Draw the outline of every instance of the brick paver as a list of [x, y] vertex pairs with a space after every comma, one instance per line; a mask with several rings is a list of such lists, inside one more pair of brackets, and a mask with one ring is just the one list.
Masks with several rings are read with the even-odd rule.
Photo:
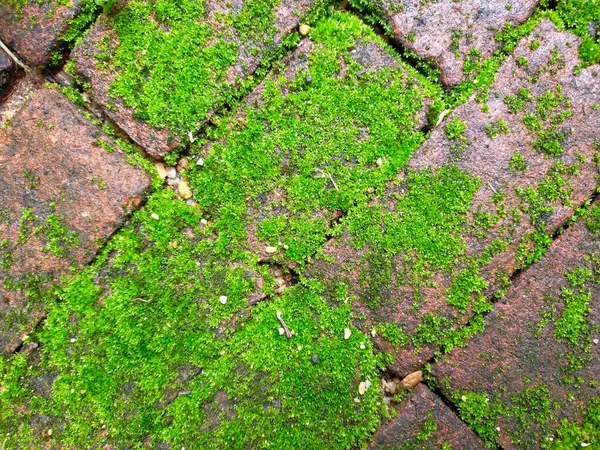
[[0, 39], [10, 48], [26, 63], [32, 66], [45, 65], [49, 63], [53, 53], [57, 48], [60, 38], [69, 29], [69, 22], [81, 11], [81, 1], [75, 0], [68, 5], [63, 2], [53, 1], [44, 2], [30, 1], [22, 6], [11, 6], [8, 1], [0, 3]]
[[[440, 386], [468, 415], [479, 397], [489, 399], [484, 416], [488, 417], [489, 425], [487, 429], [496, 434], [503, 448], [536, 448], [554, 439], [554, 429], [563, 418], [580, 422], [584, 408], [592, 399], [600, 397], [597, 385], [600, 380], [600, 350], [598, 328], [600, 321], [600, 285], [598, 277], [600, 249], [597, 221], [593, 232], [589, 229], [584, 220], [580, 220], [555, 241], [544, 258], [519, 274], [503, 299], [494, 305], [494, 309], [486, 318], [486, 331], [474, 337], [465, 348], [456, 350], [445, 356], [433, 366], [433, 374], [438, 378]], [[477, 427], [484, 425], [474, 420]]]
[[141, 202], [143, 193], [149, 184], [149, 176], [142, 170], [125, 162], [126, 156], [116, 148], [116, 143], [85, 118], [80, 110], [58, 91], [50, 88], [38, 91], [14, 116], [7, 127], [0, 131], [0, 178], [2, 186], [0, 193], [0, 234], [2, 238], [0, 249], [0, 306], [3, 315], [0, 324], [0, 344], [2, 352], [12, 351], [22, 336], [43, 313], [41, 293], [45, 288], [58, 282], [61, 276], [89, 262], [99, 247], [115, 230], [131, 210]]
[[374, 436], [368, 448], [374, 450], [448, 448], [471, 450], [486, 448], [483, 443], [454, 413], [443, 401], [423, 385], [419, 384], [395, 409], [396, 416], [383, 425]]
[[533, 12], [538, 2], [534, 0], [519, 1], [505, 0], [489, 2], [482, 0], [469, 0], [457, 2], [453, 0], [430, 1], [412, 0], [376, 0], [372, 2], [377, 8], [381, 8], [388, 23], [392, 26], [394, 35], [397, 41], [420, 56], [430, 59], [441, 72], [441, 80], [444, 84], [452, 86], [466, 79], [479, 63], [490, 56], [502, 46], [494, 37], [508, 24], [517, 25], [524, 22]]

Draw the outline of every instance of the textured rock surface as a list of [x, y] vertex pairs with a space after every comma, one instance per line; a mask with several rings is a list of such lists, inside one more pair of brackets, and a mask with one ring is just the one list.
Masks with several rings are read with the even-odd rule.
[[[440, 69], [442, 82], [447, 85], [455, 85], [466, 78], [463, 68], [466, 60], [475, 56], [474, 62], [489, 58], [494, 51], [500, 48], [500, 44], [495, 40], [495, 36], [507, 24], [520, 24], [530, 17], [537, 4], [536, 0], [517, 1], [507, 0], [489, 2], [484, 0], [469, 0], [457, 2], [453, 0], [431, 1], [424, 2], [420, 0], [379, 0], [374, 4], [383, 9], [387, 19], [393, 27], [395, 37], [400, 43], [420, 56], [433, 60], [435, 66]], [[480, 53], [474, 55], [475, 50]]]
[[486, 448], [481, 441], [454, 413], [440, 398], [435, 395], [424, 385], [419, 384], [408, 396], [405, 400], [396, 407], [396, 417], [384, 424], [374, 436], [368, 448], [372, 450], [381, 450], [411, 448], [441, 448], [444, 443], [452, 448], [458, 448], [472, 450]]
[[[589, 230], [584, 220], [580, 220], [555, 241], [544, 258], [519, 274], [501, 302], [496, 303], [493, 310], [486, 318], [486, 331], [474, 337], [466, 348], [453, 351], [433, 366], [433, 373], [448, 396], [454, 397], [460, 408], [467, 404], [460, 399], [464, 392], [474, 391], [487, 396], [490, 400], [487, 409], [499, 432], [499, 440], [503, 448], [537, 448], [549, 438], [553, 439], [554, 429], [562, 418], [580, 422], [582, 415], [581, 407], [600, 394], [596, 386], [600, 379], [600, 349], [597, 325], [600, 321], [600, 286], [598, 277], [600, 248], [600, 235]], [[571, 282], [575, 270], [588, 270], [589, 275], [581, 285]], [[496, 418], [492, 412], [500, 403], [507, 406]], [[529, 402], [522, 402], [524, 392], [535, 393]], [[575, 370], [568, 366], [582, 362], [581, 367]]]
[[[388, 322], [398, 324], [409, 337], [425, 329], [425, 319], [435, 316], [445, 322], [426, 326], [429, 330], [443, 329], [444, 336], [466, 323], [475, 305], [481, 311], [481, 295], [493, 293], [517, 269], [537, 259], [553, 233], [566, 221], [575, 208], [591, 197], [597, 186], [597, 167], [594, 156], [598, 148], [598, 130], [600, 123], [600, 86], [597, 66], [592, 66], [575, 76], [574, 69], [579, 62], [577, 50], [579, 39], [571, 34], [557, 31], [549, 21], [545, 21], [515, 50], [515, 55], [507, 59], [497, 74], [486, 104], [477, 103], [474, 99], [458, 107], [431, 135], [427, 142], [413, 155], [406, 174], [385, 195], [374, 198], [373, 204], [383, 205], [392, 212], [397, 209], [398, 199], [411, 194], [411, 186], [404, 179], [415, 171], [454, 165], [463, 173], [478, 179], [480, 187], [473, 197], [462, 231], [451, 237], [464, 245], [464, 250], [454, 263], [434, 272], [428, 283], [420, 287], [409, 281], [413, 270], [410, 253], [394, 255], [389, 282], [380, 286], [372, 286], [381, 270], [374, 260], [378, 250], [369, 248], [369, 242], [358, 252], [351, 246], [352, 233], [348, 232], [326, 244], [324, 254], [333, 258], [333, 263], [317, 263], [311, 271], [330, 280], [348, 279], [360, 300], [356, 305], [365, 315], [359, 326], [367, 332], [378, 324]], [[397, 355], [392, 367], [401, 377], [419, 368], [440, 347], [440, 338], [426, 338], [418, 345], [420, 352], [414, 353], [415, 346], [409, 342]], [[449, 303], [449, 287], [471, 286], [470, 300], [457, 307]], [[378, 308], [371, 308], [364, 303], [369, 291], [377, 290], [376, 296], [383, 304]], [[394, 351], [396, 346], [377, 335], [381, 350]], [[456, 124], [463, 124], [464, 130], [454, 136], [449, 130]], [[459, 211], [448, 210], [449, 219], [463, 213]], [[436, 245], [436, 231], [431, 229], [431, 245]], [[475, 275], [479, 278], [479, 287], [471, 281]], [[465, 282], [458, 275], [472, 278]], [[457, 195], [465, 189], [458, 186]], [[435, 203], [422, 208], [433, 208]]]
[[133, 207], [140, 203], [143, 193], [149, 184], [149, 177], [144, 171], [126, 163], [124, 153], [116, 150], [110, 154], [99, 142], [112, 147], [116, 146], [99, 128], [89, 123], [78, 109], [56, 90], [44, 89], [37, 92], [15, 115], [8, 126], [0, 132], [0, 179], [3, 187], [0, 193], [1, 216], [0, 233], [2, 237], [0, 279], [0, 308], [2, 312], [2, 321], [0, 325], [0, 345], [2, 351], [11, 351], [18, 343], [19, 337], [42, 313], [40, 301], [35, 292], [57, 282], [61, 276], [89, 262], [101, 244], [112, 234]]
[[61, 36], [67, 31], [69, 21], [75, 17], [80, 9], [80, 1], [74, 0], [69, 7], [56, 1], [42, 2], [31, 1], [18, 10], [5, 2], [0, 3], [0, 39], [20, 57], [23, 61], [32, 66], [44, 65], [50, 62], [52, 52], [56, 47]]
[[[284, 36], [293, 31], [298, 25], [301, 17], [305, 16], [314, 2], [313, 0], [294, 0], [273, 8], [273, 25], [266, 34], [258, 40], [239, 35], [233, 27], [225, 22], [226, 14], [236, 14], [244, 7], [244, 2], [229, 3], [221, 0], [206, 1], [206, 15], [205, 22], [215, 35], [212, 40], [203, 45], [207, 50], [219, 42], [220, 36], [226, 36], [225, 41], [236, 49], [237, 55], [235, 62], [225, 69], [206, 66], [206, 59], [195, 62], [197, 73], [203, 72], [212, 73], [202, 80], [196, 89], [214, 92], [214, 97], [210, 99], [211, 106], [203, 117], [194, 117], [198, 124], [208, 119], [227, 99], [242, 82], [254, 74], [266, 54], [276, 49]], [[91, 81], [91, 92], [95, 101], [104, 107], [106, 114], [113, 120], [152, 156], [160, 158], [180, 144], [182, 136], [197, 129], [173, 131], [165, 127], [158, 129], [136, 117], [136, 111], [126, 105], [123, 99], [111, 96], [109, 89], [119, 75], [119, 70], [107, 70], [111, 63], [111, 59], [119, 46], [119, 37], [108, 19], [103, 16], [84, 40], [73, 52], [79, 74], [85, 79]], [[189, 77], [180, 76], [179, 84], [185, 82]], [[169, 106], [176, 110], [182, 107], [179, 103]], [[101, 53], [103, 64], [100, 69], [98, 57]], [[177, 102], [186, 102], [184, 98]]]

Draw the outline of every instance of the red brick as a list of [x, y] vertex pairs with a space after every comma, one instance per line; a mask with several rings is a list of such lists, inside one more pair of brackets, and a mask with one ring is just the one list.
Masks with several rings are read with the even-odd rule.
[[68, 29], [70, 20], [74, 18], [80, 11], [81, 5], [78, 0], [74, 0], [69, 7], [54, 1], [42, 2], [30, 1], [20, 9], [16, 9], [5, 2], [0, 3], [0, 39], [20, 57], [23, 61], [32, 66], [45, 65], [49, 63], [53, 52], [59, 43], [60, 38]]
[[[3, 351], [10, 351], [18, 345], [19, 339], [43, 313], [43, 307], [35, 294], [58, 282], [60, 278], [90, 261], [100, 246], [116, 229], [131, 210], [141, 202], [143, 194], [149, 183], [149, 176], [141, 169], [125, 162], [126, 156], [119, 150], [110, 153], [97, 143], [116, 147], [115, 143], [84, 117], [80, 110], [55, 89], [42, 89], [23, 105], [6, 128], [0, 131], [0, 180], [3, 187], [0, 193], [1, 217], [0, 232], [3, 242], [0, 252], [2, 263], [0, 267], [0, 346]], [[47, 247], [53, 239], [47, 234], [54, 219], [77, 236], [78, 243], [69, 244], [64, 240], [66, 233], [57, 233], [54, 240], [55, 246], [50, 252]], [[22, 223], [25, 211], [30, 211], [35, 219]]]
[[[548, 421], [541, 424], [529, 418], [528, 422], [522, 423], [508, 414], [498, 418], [499, 440], [503, 448], [537, 448], [548, 438], [561, 419], [581, 420], [582, 413], [580, 408], [593, 398], [599, 398], [598, 388], [590, 386], [590, 382], [600, 382], [600, 345], [596, 343], [599, 336], [596, 326], [600, 321], [600, 285], [598, 281], [598, 256], [600, 252], [600, 237], [589, 230], [581, 219], [555, 241], [544, 258], [519, 274], [501, 302], [496, 303], [493, 310], [486, 318], [486, 330], [472, 339], [467, 347], [453, 351], [433, 366], [433, 373], [440, 381], [440, 385], [450, 397], [454, 392], [473, 391], [488, 395], [491, 404], [500, 402], [514, 409], [513, 398], [525, 390], [543, 386], [547, 387], [549, 402], [557, 402], [557, 407]], [[591, 295], [588, 305], [591, 311], [585, 316], [592, 334], [584, 337], [581, 344], [572, 345], [555, 337], [555, 320], [550, 320], [545, 326], [539, 327], [544, 315], [554, 310], [555, 318], [561, 317], [566, 303], [560, 298], [562, 289], [571, 289], [565, 273], [580, 268], [595, 270], [594, 278], [584, 285]], [[569, 370], [567, 356], [572, 351], [578, 357], [590, 357], [589, 362], [576, 372]], [[574, 379], [578, 376], [584, 381], [579, 388], [564, 382], [566, 378]], [[522, 439], [522, 443], [513, 442], [511, 437]], [[517, 436], [516, 427], [525, 427]], [[461, 404], [459, 393], [456, 401]], [[596, 261], [591, 261], [590, 256], [594, 256]]]
[[405, 400], [395, 407], [396, 416], [384, 424], [375, 434], [369, 446], [369, 450], [382, 450], [406, 448], [440, 448], [443, 443], [450, 444], [451, 448], [470, 450], [486, 448], [481, 441], [454, 413], [443, 401], [420, 383], [409, 395]]
[[430, 59], [441, 72], [441, 81], [447, 85], [453, 86], [468, 78], [463, 71], [463, 65], [470, 50], [477, 49], [481, 54], [481, 61], [489, 57], [502, 46], [494, 37], [507, 24], [517, 25], [523, 23], [533, 12], [538, 2], [534, 0], [517, 1], [507, 0], [496, 1], [474, 0], [465, 0], [458, 2], [454, 0], [445, 0], [425, 2], [418, 0], [401, 1], [397, 0], [387, 1], [380, 0], [375, 3], [382, 7], [387, 20], [393, 28], [394, 36], [398, 42], [419, 56]]

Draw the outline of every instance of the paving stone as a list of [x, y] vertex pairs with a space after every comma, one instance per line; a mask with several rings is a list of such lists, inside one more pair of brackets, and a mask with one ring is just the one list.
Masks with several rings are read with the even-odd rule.
[[[485, 104], [472, 99], [460, 106], [435, 129], [409, 162], [407, 171], [384, 193], [374, 197], [369, 211], [385, 211], [368, 222], [364, 210], [350, 211], [343, 221], [346, 231], [325, 245], [322, 260], [309, 270], [312, 275], [333, 282], [346, 280], [357, 299], [355, 306], [361, 313], [354, 323], [365, 332], [374, 331], [380, 350], [396, 354], [391, 369], [403, 376], [417, 369], [441, 347], [448, 350], [464, 339], [471, 329], [482, 326], [480, 317], [468, 328], [463, 327], [474, 313], [479, 314], [489, 307], [485, 299], [500, 289], [511, 274], [539, 258], [554, 232], [596, 191], [598, 167], [595, 155], [599, 147], [600, 107], [599, 66], [591, 66], [576, 75], [578, 38], [566, 32], [558, 32], [549, 21], [543, 21], [537, 29], [517, 47], [514, 56], [507, 59], [497, 74]], [[397, 339], [391, 339], [381, 327], [388, 327], [393, 323]], [[370, 225], [373, 231], [364, 242], [357, 239]], [[477, 184], [473, 197], [464, 198], [472, 181]], [[388, 242], [375, 244], [381, 237], [392, 236]], [[445, 262], [445, 248], [455, 251]], [[400, 247], [390, 255], [389, 245]], [[381, 225], [373, 226], [373, 220], [381, 220]], [[452, 229], [448, 224], [457, 221]]]
[[458, 448], [467, 450], [484, 449], [484, 444], [455, 414], [442, 400], [420, 383], [408, 397], [395, 407], [396, 416], [383, 425], [375, 434], [369, 446], [369, 450], [386, 450], [412, 448], [418, 449], [441, 448], [445, 445], [450, 445], [446, 448]]
[[441, 72], [441, 80], [445, 85], [453, 86], [466, 79], [465, 61], [477, 63], [491, 56], [501, 45], [494, 37], [508, 24], [517, 25], [523, 23], [533, 12], [538, 2], [534, 0], [517, 1], [507, 0], [489, 2], [482, 0], [468, 0], [459, 2], [448, 0], [425, 2], [418, 0], [376, 0], [371, 3], [383, 11], [385, 17], [393, 28], [395, 39], [404, 46], [418, 55], [430, 59]]
[[[12, 351], [19, 342], [19, 338], [43, 313], [40, 296], [43, 289], [54, 284], [73, 269], [79, 268], [91, 260], [99, 247], [115, 230], [130, 211], [139, 204], [150, 179], [144, 171], [125, 162], [126, 157], [102, 131], [84, 118], [83, 114], [58, 91], [49, 88], [38, 91], [22, 107], [0, 133], [0, 179], [3, 187], [0, 193], [1, 216], [0, 233], [2, 240], [0, 251], [0, 308], [3, 312], [0, 327], [0, 345], [3, 352]], [[110, 153], [103, 146], [115, 150]]]
[[[132, 50], [121, 42], [130, 38], [131, 20], [146, 24], [152, 14], [140, 1], [132, 1], [112, 20], [103, 15], [72, 54], [79, 74], [91, 83], [91, 92], [95, 101], [104, 107], [106, 114], [113, 120], [152, 156], [161, 158], [194, 132], [234, 95], [236, 90], [256, 72], [262, 60], [278, 48], [285, 36], [292, 32], [316, 2], [312, 0], [295, 0], [277, 5], [278, 2], [268, 2], [273, 12], [272, 22], [266, 29], [262, 29], [258, 16], [254, 17], [257, 25], [246, 30], [249, 24], [235, 23], [236, 18], [242, 17], [246, 10], [256, 7], [254, 0], [230, 2], [219, 0], [207, 1], [202, 13], [192, 12], [199, 17], [196, 32], [185, 28], [190, 17], [167, 19], [159, 26], [161, 42], [152, 41], [152, 51], [135, 49], [137, 62], [131, 67], [139, 67], [144, 71], [137, 75], [138, 79], [126, 80], [134, 85], [132, 91], [144, 99], [126, 99], [111, 92], [111, 86], [123, 75], [121, 69], [112, 63], [119, 57], [132, 58]], [[154, 110], [153, 100], [164, 101], [164, 108], [158, 111]], [[189, 52], [172, 49], [173, 45], [186, 49], [189, 42], [195, 42]], [[168, 37], [174, 28], [177, 35], [171, 42]], [[177, 44], [182, 34], [188, 38]], [[214, 60], [215, 54], [221, 54], [218, 60]], [[259, 7], [264, 15], [264, 4]], [[129, 72], [129, 78], [136, 77]]]
[[580, 220], [555, 240], [545, 257], [519, 274], [501, 302], [495, 303], [493, 311], [485, 318], [485, 331], [472, 338], [467, 347], [452, 352], [433, 365], [432, 372], [438, 379], [443, 390], [468, 414], [469, 408], [481, 407], [481, 398], [487, 398], [485, 407], [487, 420], [479, 423], [488, 436], [497, 435], [502, 448], [538, 448], [556, 439], [555, 429], [562, 419], [580, 423], [586, 406], [600, 395], [597, 385], [600, 380], [600, 350], [598, 328], [600, 321], [600, 239], [599, 230], [600, 208], [596, 205], [594, 231], [590, 230], [585, 220]]
[[57, 47], [60, 38], [69, 29], [69, 22], [81, 11], [81, 1], [75, 0], [68, 5], [57, 1], [53, 0], [46, 2], [28, 1], [23, 7], [15, 7], [6, 2], [0, 3], [0, 39], [10, 48], [27, 64], [31, 66], [45, 65], [49, 63], [53, 52]]

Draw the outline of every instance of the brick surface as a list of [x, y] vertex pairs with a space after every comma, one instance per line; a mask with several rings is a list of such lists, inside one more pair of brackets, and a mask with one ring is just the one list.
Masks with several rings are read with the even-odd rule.
[[[374, 198], [373, 204], [383, 204], [392, 212], [398, 196], [406, 196], [410, 189], [403, 180], [410, 172], [455, 165], [466, 174], [479, 178], [481, 186], [474, 196], [462, 235], [452, 237], [463, 240], [465, 247], [463, 257], [457, 259], [451, 269], [433, 273], [429, 283], [419, 288], [406, 281], [411, 272], [410, 254], [394, 255], [391, 267], [391, 282], [379, 289], [377, 295], [383, 304], [378, 308], [369, 308], [363, 299], [367, 297], [372, 277], [381, 270], [369, 257], [369, 242], [358, 252], [351, 246], [352, 234], [347, 232], [325, 244], [324, 255], [334, 259], [330, 262], [319, 261], [311, 270], [314, 275], [330, 280], [348, 280], [358, 298], [355, 306], [365, 315], [355, 323], [368, 333], [375, 325], [386, 322], [398, 324], [408, 336], [414, 336], [428, 313], [444, 319], [443, 333], [462, 327], [472, 315], [471, 305], [464, 312], [448, 304], [448, 288], [462, 270], [475, 267], [477, 273], [486, 283], [484, 294], [489, 295], [501, 287], [503, 279], [535, 259], [535, 240], [551, 235], [572, 215], [573, 209], [591, 197], [597, 186], [597, 167], [593, 157], [599, 145], [600, 110], [597, 106], [600, 102], [599, 66], [591, 66], [575, 76], [574, 71], [579, 61], [577, 54], [579, 39], [571, 34], [557, 31], [549, 21], [545, 21], [517, 47], [514, 56], [507, 59], [497, 74], [486, 104], [477, 103], [474, 98], [458, 107], [440, 126], [433, 130], [429, 139], [413, 156], [404, 175], [383, 195]], [[437, 338], [420, 346], [419, 351], [410, 343], [397, 352], [391, 368], [402, 376], [417, 369], [434, 354], [440, 343]], [[456, 119], [467, 125], [462, 138], [449, 139], [445, 128]], [[528, 98], [517, 113], [509, 110], [520, 89], [528, 89]], [[539, 146], [543, 142], [561, 143], [560, 156], [545, 154]], [[375, 338], [381, 350], [393, 352], [398, 349], [379, 334]], [[520, 170], [511, 163], [518, 151], [528, 169]], [[524, 123], [537, 116], [539, 128], [531, 131]], [[502, 120], [507, 129], [491, 137]], [[552, 108], [544, 106], [549, 97], [555, 98], [556, 104]], [[491, 220], [484, 227], [479, 220], [483, 217]], [[499, 191], [504, 199], [497, 199]]]
[[464, 61], [469, 58], [469, 52], [480, 51], [479, 61], [488, 58], [502, 45], [495, 40], [495, 36], [507, 24], [519, 24], [524, 22], [533, 12], [538, 2], [534, 0], [519, 1], [505, 0], [496, 1], [474, 0], [461, 1], [447, 0], [425, 2], [418, 0], [377, 0], [376, 4], [382, 8], [388, 21], [392, 25], [395, 37], [400, 43], [420, 56], [430, 59], [441, 72], [441, 80], [444, 84], [453, 86], [467, 78], [463, 70]]
[[32, 66], [44, 65], [50, 62], [52, 52], [56, 49], [60, 38], [68, 29], [69, 21], [75, 17], [81, 8], [80, 2], [75, 0], [68, 6], [60, 4], [56, 1], [42, 2], [29, 2], [18, 10], [11, 6], [6, 2], [0, 3], [0, 39], [28, 64]]
[[[166, 128], [158, 129], [136, 118], [135, 111], [118, 98], [110, 96], [109, 88], [118, 76], [118, 70], [106, 70], [106, 65], [100, 69], [97, 57], [108, 48], [109, 53], [102, 58], [108, 62], [120, 44], [116, 32], [107, 18], [103, 16], [72, 54], [76, 62], [78, 72], [85, 79], [91, 81], [91, 92], [95, 101], [104, 107], [105, 113], [113, 120], [152, 156], [160, 158], [181, 144], [181, 135]], [[266, 53], [277, 48], [283, 38], [297, 27], [301, 18], [307, 14], [315, 0], [297, 0], [282, 3], [274, 8], [274, 25], [269, 34], [258, 42], [248, 42], [244, 36], [238, 36], [235, 30], [221, 22], [224, 15], [239, 10], [243, 7], [243, 2], [228, 2], [220, 0], [206, 1], [206, 21], [216, 34], [221, 33], [237, 47], [238, 56], [235, 63], [229, 67], [223, 80], [220, 74], [215, 74], [202, 85], [197, 86], [199, 90], [208, 89], [217, 91], [213, 106], [206, 117], [198, 117], [199, 122], [208, 120], [215, 110], [222, 106], [227, 98], [242, 82], [255, 73]], [[199, 67], [199, 70], [215, 71], [212, 67]], [[185, 130], [185, 135], [189, 131], [193, 132], [198, 130]], [[174, 103], [173, 108], [179, 107]], [[211, 46], [209, 41], [207, 48]]]
[[[486, 318], [486, 331], [474, 337], [466, 348], [453, 351], [433, 366], [433, 373], [440, 381], [440, 386], [461, 405], [462, 391], [472, 391], [487, 395], [490, 400], [488, 410], [492, 411], [492, 405], [504, 404], [508, 408], [500, 413], [496, 424], [502, 448], [537, 448], [554, 435], [553, 430], [563, 418], [575, 421], [581, 420], [582, 412], [580, 408], [592, 399], [600, 396], [599, 390], [595, 386], [600, 380], [600, 345], [597, 325], [600, 321], [600, 286], [598, 276], [600, 248], [600, 236], [589, 229], [584, 221], [580, 220], [555, 241], [544, 258], [519, 274], [503, 299]], [[586, 293], [590, 296], [586, 306], [581, 311], [581, 321], [571, 319], [567, 326], [569, 332], [565, 339], [557, 336], [561, 322], [577, 313], [569, 293]], [[528, 404], [518, 400], [526, 391], [533, 392], [541, 388], [547, 392], [543, 395], [555, 409], [549, 417], [544, 416], [542, 407], [534, 402]], [[565, 274], [582, 268], [590, 271], [591, 276], [583, 285], [574, 287]], [[579, 369], [569, 368], [570, 358], [584, 362]], [[526, 408], [525, 419], [513, 416], [514, 410]], [[586, 329], [580, 339], [569, 342], [578, 330]]]
[[481, 441], [454, 413], [443, 401], [421, 383], [409, 395], [405, 400], [395, 407], [397, 415], [382, 426], [374, 436], [369, 446], [369, 450], [386, 450], [410, 448], [421, 449], [438, 448], [449, 444], [451, 448], [470, 450], [486, 448]]
[[115, 230], [130, 211], [142, 201], [142, 196], [149, 183], [149, 177], [144, 171], [125, 162], [125, 155], [119, 150], [109, 152], [99, 144], [115, 147], [114, 143], [97, 127], [88, 122], [79, 110], [60, 93], [53, 89], [42, 89], [23, 105], [6, 128], [0, 131], [0, 179], [2, 186], [0, 193], [0, 233], [2, 243], [0, 247], [0, 346], [2, 352], [11, 351], [18, 345], [20, 336], [42, 315], [41, 299], [35, 298], [37, 290], [54, 284], [74, 268], [79, 268], [91, 260], [98, 248]]

